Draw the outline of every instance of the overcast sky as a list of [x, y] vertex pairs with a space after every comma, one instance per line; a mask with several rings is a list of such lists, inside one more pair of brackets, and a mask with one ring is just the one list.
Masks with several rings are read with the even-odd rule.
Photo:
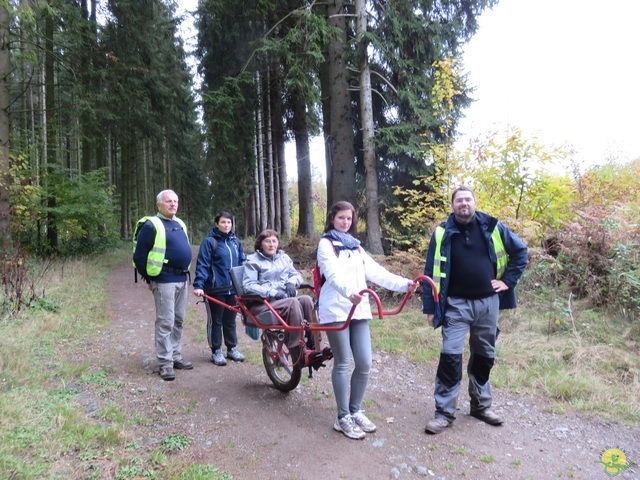
[[591, 0], [501, 0], [498, 5], [480, 17], [480, 29], [465, 49], [464, 66], [469, 75], [470, 82], [476, 89], [473, 97], [478, 100], [465, 112], [466, 117], [459, 127], [460, 132], [473, 136], [489, 131], [504, 131], [507, 125], [517, 126], [530, 135], [536, 134], [544, 144], [570, 144], [577, 150], [576, 158], [590, 164], [602, 164], [609, 157], [625, 160], [640, 158], [640, 43], [637, 24], [640, 14], [640, 0], [608, 0], [602, 3]]
[[[465, 48], [464, 69], [469, 74], [469, 84], [475, 88], [473, 105], [465, 111], [465, 117], [458, 128], [463, 137], [458, 145], [463, 145], [467, 138], [494, 131], [505, 132], [508, 126], [519, 127], [527, 137], [536, 136], [542, 144], [571, 146], [576, 152], [576, 159], [590, 165], [604, 163], [607, 157], [625, 161], [640, 157], [640, 39], [637, 24], [640, 18], [640, 0], [500, 0], [497, 6], [481, 14], [479, 31]], [[315, 163], [324, 171], [322, 141], [314, 141], [311, 147]], [[295, 148], [287, 150], [289, 177], [295, 170]], [[193, 11], [198, 0], [182, 0], [181, 7]]]

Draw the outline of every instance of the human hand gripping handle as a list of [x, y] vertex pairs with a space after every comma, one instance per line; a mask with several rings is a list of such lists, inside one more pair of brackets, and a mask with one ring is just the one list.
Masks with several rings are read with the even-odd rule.
[[204, 291], [201, 289], [194, 289], [193, 294], [198, 297], [203, 297], [204, 295]]
[[361, 302], [364, 297], [364, 296], [357, 293], [352, 293], [348, 298], [353, 305], [357, 305]]
[[297, 289], [295, 285], [291, 283], [287, 283], [285, 286], [286, 293], [287, 297], [292, 298], [297, 296]]
[[276, 294], [271, 298], [274, 300], [278, 300], [282, 299], [287, 298], [287, 294], [285, 291], [279, 290], [278, 290]]

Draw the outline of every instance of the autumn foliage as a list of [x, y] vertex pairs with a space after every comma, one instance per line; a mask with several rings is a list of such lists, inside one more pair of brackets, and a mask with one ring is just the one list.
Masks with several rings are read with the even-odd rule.
[[575, 167], [573, 175], [552, 173], [555, 167], [572, 163], [569, 153], [557, 148], [549, 149], [532, 140], [526, 140], [519, 131], [515, 130], [502, 141], [495, 135], [472, 142], [467, 150], [461, 153], [443, 147], [433, 148], [426, 153], [427, 161], [434, 163], [434, 175], [416, 178], [414, 190], [397, 188], [395, 192], [402, 205], [395, 210], [401, 225], [397, 232], [397, 247], [420, 252], [425, 252], [432, 228], [445, 219], [450, 210], [449, 203], [451, 191], [458, 185], [469, 185], [476, 191], [478, 209], [497, 217], [524, 239], [529, 246], [531, 259], [527, 274], [532, 283], [545, 283], [554, 288], [565, 288], [577, 298], [585, 299], [594, 307], [613, 308], [625, 317], [640, 320], [640, 257], [638, 246], [640, 242], [639, 210], [640, 204], [640, 159], [627, 164], [607, 163], [580, 174]]

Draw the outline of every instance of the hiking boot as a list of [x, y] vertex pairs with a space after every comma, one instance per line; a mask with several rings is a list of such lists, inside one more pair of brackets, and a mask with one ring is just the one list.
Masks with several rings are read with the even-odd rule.
[[335, 431], [341, 432], [347, 437], [353, 439], [364, 439], [365, 435], [363, 431], [355, 422], [351, 415], [347, 415], [341, 418], [337, 418], [335, 422], [333, 427]]
[[213, 353], [211, 357], [211, 361], [216, 365], [219, 366], [223, 366], [227, 364], [227, 362], [222, 353], [221, 349], [216, 349]]
[[362, 410], [359, 410], [351, 415], [356, 424], [360, 427], [363, 432], [367, 433], [371, 433], [376, 431], [376, 425], [367, 418]]
[[242, 362], [245, 360], [245, 356], [239, 352], [237, 348], [233, 346], [233, 348], [227, 350], [227, 358], [234, 361], [238, 362]]
[[486, 409], [470, 413], [471, 416], [480, 420], [490, 425], [497, 426], [504, 424], [504, 419], [500, 416], [488, 408]]
[[178, 360], [174, 360], [173, 364], [173, 368], [175, 369], [182, 370], [190, 370], [194, 368], [194, 366], [192, 362], [184, 360], [185, 359], [182, 359]]
[[173, 367], [168, 365], [165, 365], [160, 367], [159, 374], [162, 379], [166, 381], [171, 381], [175, 379], [175, 375]]
[[429, 434], [437, 434], [441, 433], [444, 429], [449, 427], [453, 423], [448, 420], [440, 417], [437, 417], [426, 423], [425, 432]]

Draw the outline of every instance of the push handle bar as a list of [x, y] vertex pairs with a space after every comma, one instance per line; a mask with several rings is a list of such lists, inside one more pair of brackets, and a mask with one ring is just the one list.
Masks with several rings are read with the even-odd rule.
[[[378, 315], [380, 319], [386, 316], [391, 316], [400, 313], [403, 309], [412, 293], [411, 291], [407, 291], [404, 296], [401, 303], [395, 310], [389, 311], [383, 311], [379, 303], [378, 307], [378, 311], [373, 314]], [[425, 275], [419, 275], [413, 279], [414, 284], [420, 281], [430, 284], [434, 298], [434, 300], [437, 304], [438, 300], [438, 290], [436, 285], [434, 281], [429, 277]]]
[[[253, 322], [258, 327], [264, 329], [279, 329], [287, 331], [298, 331], [302, 330], [309, 331], [338, 331], [346, 329], [349, 325], [355, 311], [357, 305], [352, 305], [347, 318], [345, 322], [338, 326], [331, 326], [324, 324], [317, 324], [313, 323], [305, 326], [290, 326], [275, 310], [266, 299], [259, 297], [242, 297], [236, 296], [237, 305], [231, 306], [205, 293], [204, 298], [239, 314], [245, 313]], [[410, 291], [406, 292], [400, 305], [395, 310], [389, 311], [384, 311], [382, 307], [382, 303], [379, 297], [373, 290], [367, 288], [360, 291], [359, 295], [368, 295], [374, 300], [377, 309], [371, 313], [381, 319], [385, 316], [391, 316], [400, 313], [406, 304], [412, 292]], [[262, 302], [265, 307], [271, 312], [277, 321], [277, 324], [261, 324], [245, 303], [248, 301], [253, 301]], [[413, 282], [421, 281], [429, 284], [432, 290], [435, 302], [438, 303], [438, 290], [434, 281], [429, 277], [425, 275], [419, 275], [414, 278]], [[301, 288], [309, 288], [311, 285], [301, 285]]]

